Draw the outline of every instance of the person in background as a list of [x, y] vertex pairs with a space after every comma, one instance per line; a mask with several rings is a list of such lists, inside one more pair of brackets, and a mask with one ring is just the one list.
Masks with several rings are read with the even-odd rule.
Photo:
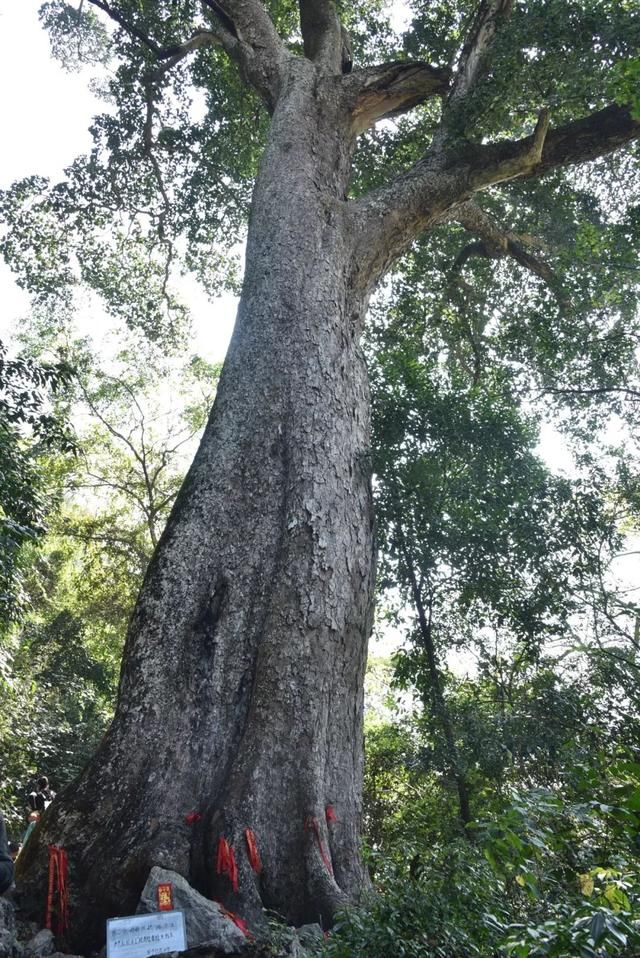
[[40, 812], [44, 811], [55, 798], [56, 794], [50, 787], [47, 776], [43, 776], [38, 779], [38, 791], [36, 795], [36, 810]]
[[4, 818], [0, 811], [0, 895], [11, 887], [14, 877], [14, 867], [8, 845], [7, 836]]
[[56, 793], [50, 788], [47, 776], [41, 776], [37, 782], [37, 791], [35, 787], [29, 794], [28, 799], [29, 807], [31, 812], [36, 812], [40, 814], [45, 810], [55, 797]]

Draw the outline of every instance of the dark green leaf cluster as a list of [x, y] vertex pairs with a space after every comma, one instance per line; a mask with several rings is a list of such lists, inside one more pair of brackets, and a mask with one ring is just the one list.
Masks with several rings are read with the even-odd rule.
[[36, 541], [44, 533], [46, 513], [51, 505], [51, 495], [55, 492], [46, 476], [46, 459], [53, 451], [68, 453], [75, 451], [75, 441], [60, 409], [56, 407], [56, 395], [69, 382], [71, 371], [66, 362], [40, 363], [26, 356], [8, 357], [6, 347], [0, 342], [0, 502], [0, 618], [3, 632], [9, 622], [19, 617], [24, 607], [23, 574], [22, 566], [27, 545]]

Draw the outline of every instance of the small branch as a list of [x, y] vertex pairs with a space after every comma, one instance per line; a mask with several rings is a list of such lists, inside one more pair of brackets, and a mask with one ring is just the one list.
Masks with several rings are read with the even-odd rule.
[[148, 48], [160, 59], [164, 52], [163, 48], [154, 40], [129, 21], [120, 13], [116, 10], [105, 0], [88, 0], [92, 5], [97, 7], [103, 11], [127, 33], [133, 38], [136, 39]]
[[171, 268], [175, 253], [173, 242], [167, 235], [166, 222], [171, 210], [171, 205], [164, 181], [160, 165], [154, 152], [153, 121], [154, 103], [152, 86], [149, 82], [145, 88], [146, 110], [147, 110], [143, 132], [144, 155], [149, 161], [162, 198], [163, 208], [157, 216], [158, 237], [166, 250], [166, 257], [164, 265], [164, 273], [162, 285], [162, 296], [166, 304], [170, 307], [170, 300], [168, 289], [170, 278]]
[[487, 159], [492, 155], [493, 162], [485, 163], [471, 173], [470, 180], [474, 191], [497, 183], [532, 174], [540, 167], [550, 122], [549, 110], [544, 109], [540, 112], [533, 135], [509, 145], [503, 144], [505, 149], [492, 151], [491, 147], [479, 147], [479, 153]]
[[470, 258], [477, 256], [492, 259], [513, 258], [522, 266], [536, 275], [549, 285], [564, 305], [567, 301], [559, 296], [560, 282], [557, 275], [549, 264], [525, 248], [532, 245], [530, 237], [503, 230], [487, 213], [474, 203], [467, 202], [455, 209], [451, 217], [467, 230], [481, 237], [481, 241], [468, 244], [457, 256], [452, 269], [454, 273], [459, 273]]
[[616, 394], [624, 396], [636, 401], [640, 401], [640, 391], [625, 387], [616, 387], [568, 388], [546, 387], [540, 391], [539, 395], [544, 395], [548, 394], [555, 395], [578, 396], [591, 396]]
[[468, 96], [481, 78], [487, 66], [488, 58], [500, 21], [507, 18], [512, 10], [513, 0], [482, 0], [479, 6], [461, 52], [455, 78], [448, 101], [451, 104]]
[[357, 90], [352, 118], [352, 129], [357, 135], [375, 124], [378, 120], [403, 114], [431, 97], [441, 95], [447, 91], [450, 79], [450, 73], [447, 69], [437, 68], [422, 62], [398, 61], [354, 73], [351, 83]]
[[219, 33], [205, 30], [198, 30], [193, 34], [191, 38], [176, 48], [173, 48], [173, 53], [169, 50], [165, 51], [158, 56], [159, 59], [164, 61], [153, 74], [152, 78], [154, 81], [160, 79], [179, 62], [194, 51], [208, 46], [217, 45], [221, 45], [222, 43]]
[[444, 105], [441, 125], [434, 142], [437, 147], [441, 147], [454, 135], [462, 133], [464, 122], [460, 122], [463, 106], [465, 102], [487, 72], [494, 40], [500, 23], [508, 18], [512, 10], [513, 0], [482, 0], [477, 9], [461, 51], [452, 85]]

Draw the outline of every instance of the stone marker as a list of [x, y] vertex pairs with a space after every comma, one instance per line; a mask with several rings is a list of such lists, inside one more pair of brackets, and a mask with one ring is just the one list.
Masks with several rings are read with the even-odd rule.
[[223, 954], [235, 955], [243, 951], [247, 943], [245, 936], [230, 918], [226, 917], [218, 904], [207, 899], [192, 888], [184, 878], [175, 872], [157, 867], [152, 868], [142, 893], [137, 910], [138, 914], [158, 912], [157, 888], [159, 884], [171, 883], [173, 892], [173, 906], [175, 910], [183, 911], [185, 917], [187, 944], [188, 949], [203, 944], [209, 944]]

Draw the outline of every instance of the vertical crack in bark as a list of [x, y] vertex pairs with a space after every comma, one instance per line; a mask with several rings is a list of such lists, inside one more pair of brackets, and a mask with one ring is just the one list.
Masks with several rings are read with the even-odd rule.
[[222, 616], [228, 593], [229, 586], [225, 576], [221, 575], [217, 580], [211, 593], [194, 626], [194, 631], [205, 639], [207, 643], [213, 646], [219, 622]]

